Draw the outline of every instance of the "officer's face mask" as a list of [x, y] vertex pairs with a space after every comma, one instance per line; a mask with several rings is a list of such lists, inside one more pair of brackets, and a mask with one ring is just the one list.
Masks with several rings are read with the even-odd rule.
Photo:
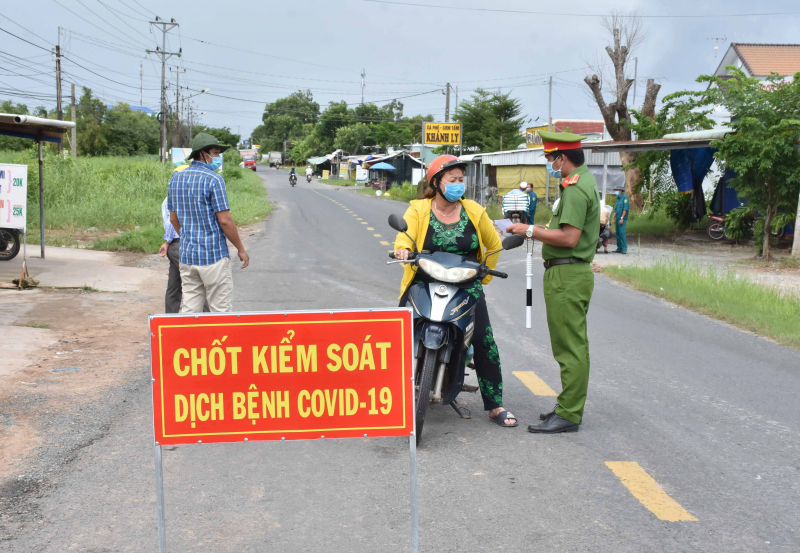
[[614, 191], [615, 196], [619, 197], [620, 193], [620, 191]]
[[[558, 158], [555, 158], [553, 162], [546, 162], [546, 169], [548, 173], [552, 177], [562, 179], [561, 168], [554, 170], [553, 165]], [[562, 168], [563, 166], [563, 159], [562, 161]]]

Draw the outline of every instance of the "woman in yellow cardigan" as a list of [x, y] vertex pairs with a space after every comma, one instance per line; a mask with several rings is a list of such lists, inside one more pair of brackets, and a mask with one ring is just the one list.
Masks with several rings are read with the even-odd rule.
[[[501, 242], [492, 222], [482, 207], [474, 201], [461, 199], [464, 193], [464, 163], [454, 156], [444, 154], [432, 162], [427, 172], [429, 187], [422, 199], [411, 201], [404, 218], [408, 225], [408, 233], [422, 249], [433, 252], [440, 251], [466, 256], [473, 261], [480, 262], [488, 252], [501, 249]], [[493, 422], [504, 427], [514, 427], [518, 425], [516, 418], [503, 407], [502, 396], [503, 383], [498, 349], [494, 339], [482, 286], [493, 278], [488, 276], [481, 281], [475, 281], [466, 285], [466, 291], [478, 299], [473, 338], [475, 368], [485, 408]], [[408, 288], [416, 282], [429, 282], [429, 277], [421, 270], [418, 275], [415, 267], [406, 263], [401, 288], [401, 305], [405, 305]], [[398, 233], [395, 243], [395, 259], [407, 259], [414, 245], [404, 233]], [[487, 259], [488, 268], [495, 269], [498, 257], [497, 253]]]

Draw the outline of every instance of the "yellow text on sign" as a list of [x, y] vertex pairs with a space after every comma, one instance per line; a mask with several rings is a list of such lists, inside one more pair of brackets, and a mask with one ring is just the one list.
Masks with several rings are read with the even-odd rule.
[[660, 485], [643, 469], [635, 462], [605, 462], [606, 466], [620, 479], [623, 484], [643, 505], [660, 519], [671, 522], [686, 521], [697, 521], [698, 519], [691, 515], [679, 504], [663, 491]]
[[426, 122], [424, 133], [424, 144], [435, 145], [461, 145], [461, 123], [432, 123]]

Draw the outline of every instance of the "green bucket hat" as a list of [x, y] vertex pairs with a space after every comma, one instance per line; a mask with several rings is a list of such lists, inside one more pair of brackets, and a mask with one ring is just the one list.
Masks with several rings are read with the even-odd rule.
[[230, 148], [230, 146], [220, 144], [215, 137], [207, 133], [198, 133], [192, 141], [191, 152], [187, 159], [196, 159], [197, 154], [202, 150], [212, 147], [219, 147], [222, 152]]

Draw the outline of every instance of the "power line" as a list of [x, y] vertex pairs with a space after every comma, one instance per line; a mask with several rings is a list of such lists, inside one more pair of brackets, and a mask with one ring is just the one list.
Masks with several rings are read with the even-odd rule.
[[42, 47], [15, 34], [8, 31], [4, 29], [0, 28], [0, 31], [2, 31], [20, 40], [40, 49], [49, 52], [51, 51], [47, 48]]
[[147, 19], [144, 20], [149, 22], [149, 20], [153, 17], [145, 13], [143, 13], [132, 7], [121, 0], [118, 0], [118, 2], [139, 15], [141, 15]]
[[[609, 17], [613, 14], [547, 12], [490, 8], [455, 7], [445, 5], [402, 2], [391, 0], [362, 0], [367, 2], [425, 8], [444, 9], [451, 11], [466, 11], [489, 12], [517, 14], [525, 14], [566, 17], [587, 17], [592, 18]], [[734, 17], [756, 17], [789, 16], [800, 15], [800, 12], [771, 12], [767, 13], [714, 14], [657, 15], [639, 15], [631, 16], [649, 19], [688, 19]]]
[[[118, 28], [109, 23], [107, 20], [103, 19], [100, 15], [93, 11], [89, 8], [80, 0], [75, 0], [82, 6], [107, 25], [135, 42], [139, 40], [124, 33]], [[141, 46], [146, 46], [146, 44], [142, 43]]]
[[2, 17], [7, 20], [31, 34], [42, 40], [46, 43], [48, 43], [48, 40], [44, 38], [16, 22], [12, 20], [6, 16], [0, 13], [0, 17]]
[[[109, 35], [115, 38], [119, 38], [117, 36], [90, 21], [69, 8], [65, 6], [57, 0], [51, 0], [74, 15], [87, 23]], [[126, 43], [130, 46], [132, 46], [138, 49], [141, 46], [137, 44]]]
[[[62, 55], [62, 58], [67, 60], [79, 67], [97, 76], [114, 83], [117, 84], [138, 90], [139, 88], [138, 86], [126, 84], [109, 78], [94, 71], [76, 62], [70, 58], [66, 56]], [[157, 88], [146, 88], [143, 90], [160, 90]]]

